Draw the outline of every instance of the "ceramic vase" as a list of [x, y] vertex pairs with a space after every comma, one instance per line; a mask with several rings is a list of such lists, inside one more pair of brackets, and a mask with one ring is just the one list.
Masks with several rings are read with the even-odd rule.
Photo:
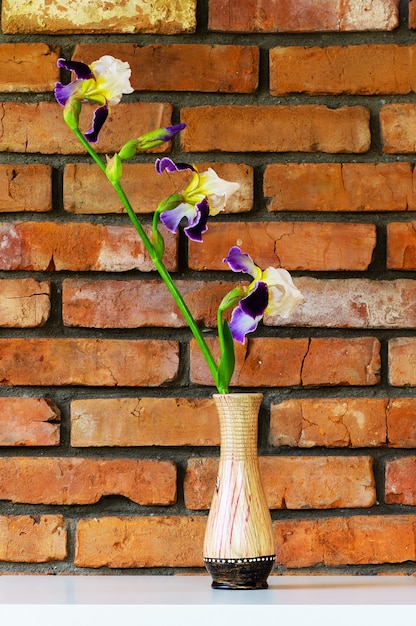
[[275, 561], [275, 548], [271, 517], [260, 478], [257, 447], [258, 431], [258, 418], [262, 397], [262, 393], [244, 393], [240, 394], [215, 394], [214, 399], [219, 415], [221, 438], [219, 466], [214, 495], [208, 517], [204, 543], [204, 559], [205, 565], [213, 580], [212, 587], [220, 589], [263, 589], [268, 587], [267, 579]]

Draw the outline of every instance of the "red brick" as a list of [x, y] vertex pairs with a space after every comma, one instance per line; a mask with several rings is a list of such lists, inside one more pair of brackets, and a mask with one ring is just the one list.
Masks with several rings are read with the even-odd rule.
[[18, 516], [0, 516], [0, 561], [27, 563], [38, 563], [64, 560], [67, 556], [67, 532], [64, 527], [64, 517], [57, 515], [22, 515]]
[[[150, 327], [168, 327], [179, 328], [187, 325], [163, 281], [128, 281], [81, 279], [68, 279], [63, 282], [62, 297], [62, 315], [65, 326], [78, 326], [94, 328], [127, 328]], [[217, 309], [223, 297], [235, 287], [235, 283], [216, 281], [211, 282], [179, 280], [175, 282], [197, 323], [209, 327], [217, 327]]]
[[55, 446], [60, 444], [60, 411], [53, 401], [46, 398], [0, 397], [0, 446]]
[[203, 567], [202, 557], [206, 518], [200, 516], [194, 517], [166, 516], [144, 517], [126, 517], [115, 517], [88, 518], [79, 520], [77, 527], [77, 540], [75, 560], [75, 566], [97, 568], [105, 566], [112, 568], [155, 567]]
[[389, 504], [397, 504], [414, 506], [416, 503], [416, 483], [415, 479], [416, 473], [416, 456], [408, 457], [391, 460], [386, 462], [385, 495], [385, 501]]
[[[2, 132], [0, 138], [0, 150], [12, 152], [54, 154], [85, 154], [84, 149], [63, 120], [62, 108], [56, 103], [50, 102], [31, 103], [9, 102], [0, 103], [2, 123]], [[170, 125], [171, 121], [172, 108], [171, 104], [138, 102], [122, 103], [113, 108], [100, 134], [100, 139], [95, 150], [104, 153], [111, 153], [119, 150], [124, 143], [153, 129]], [[80, 117], [80, 128], [84, 131], [90, 128], [94, 107], [85, 104]], [[168, 150], [169, 146], [162, 145], [154, 151], [161, 152]], [[103, 177], [103, 185], [110, 184]]]
[[[259, 459], [260, 472], [268, 506], [272, 509], [309, 509], [350, 508], [369, 507], [375, 504], [376, 496], [371, 457], [264, 457]], [[184, 482], [186, 508], [197, 510], [209, 508], [215, 488], [218, 466], [218, 459], [188, 459], [188, 466]]]
[[412, 398], [339, 398], [300, 399], [284, 401], [278, 404], [271, 404], [271, 413], [269, 443], [275, 446], [286, 446], [308, 448], [316, 446], [335, 447], [370, 447], [386, 445], [392, 448], [416, 448], [416, 400]]
[[116, 495], [123, 496], [139, 504], [146, 505], [170, 505], [176, 503], [176, 465], [170, 461], [130, 459], [91, 459], [68, 457], [41, 458], [29, 457], [10, 457], [0, 459], [0, 500], [7, 500], [16, 503], [71, 505], [77, 504], [81, 505], [97, 503], [103, 496]]
[[52, 91], [59, 78], [59, 70], [57, 66], [58, 54], [57, 48], [43, 43], [2, 43], [0, 47], [0, 92], [41, 92]]
[[380, 121], [382, 137], [383, 152], [389, 154], [401, 153], [402, 154], [413, 154], [416, 150], [416, 104], [412, 103], [394, 103], [387, 104], [381, 109], [380, 116]]
[[416, 210], [416, 200], [413, 189], [413, 178], [411, 162], [401, 162], [399, 163], [274, 163], [266, 166], [264, 177], [264, 196], [269, 199], [268, 206], [269, 211], [371, 212]]
[[0, 212], [47, 212], [52, 210], [52, 168], [47, 165], [38, 164], [18, 165], [5, 165], [0, 165]]
[[121, 386], [157, 386], [176, 378], [178, 370], [178, 346], [175, 342], [159, 340], [68, 339], [53, 339], [41, 338], [29, 339], [0, 339], [0, 385], [39, 385], [43, 386], [58, 385]]
[[270, 50], [270, 93], [275, 96], [293, 93], [306, 93], [311, 95], [334, 94], [361, 94], [365, 95], [388, 94], [407, 94], [415, 89], [413, 59], [416, 47], [391, 44], [363, 44], [365, 45], [316, 47], [295, 46], [277, 47]]
[[415, 0], [409, 0], [408, 9], [409, 13], [408, 20], [409, 28], [414, 29], [416, 28], [416, 4]]
[[416, 310], [414, 304], [416, 297], [416, 281], [409, 279], [388, 280], [350, 279], [336, 279], [324, 280], [306, 277], [294, 278], [295, 283], [305, 298], [305, 302], [294, 311], [288, 319], [283, 319], [278, 316], [265, 316], [264, 325], [311, 327], [342, 328], [416, 328]]
[[[146, 272], [154, 270], [154, 266], [133, 226], [108, 226], [83, 222], [75, 223], [31, 222], [2, 222], [0, 226], [0, 269], [9, 270], [60, 271], [64, 270], [77, 271], [112, 271], [119, 272], [135, 269]], [[167, 234], [164, 262], [168, 269], [172, 270], [176, 268], [177, 260], [177, 241], [175, 236]]]
[[387, 225], [387, 267], [390, 269], [405, 270], [416, 270], [416, 222], [412, 221], [410, 222], [394, 222]]
[[[255, 338], [247, 340], [244, 346], [236, 343], [236, 365], [231, 384], [235, 386], [250, 387], [254, 384], [259, 387], [302, 386], [319, 385], [341, 386], [356, 385], [377, 385], [380, 381], [380, 345], [377, 339], [370, 337], [348, 339], [336, 338], [291, 339], [287, 338]], [[196, 343], [191, 341], [191, 381], [197, 384], [212, 385], [212, 378]], [[209, 338], [208, 343], [214, 355], [218, 358], [218, 344]]]
[[412, 337], [389, 339], [388, 350], [389, 378], [390, 384], [394, 386], [416, 386], [416, 339]]
[[183, 108], [181, 112], [181, 121], [186, 123], [187, 127], [181, 135], [182, 148], [188, 152], [228, 151], [233, 152], [289, 152], [366, 153], [370, 146], [369, 110], [361, 106], [345, 106], [335, 109], [322, 105], [267, 106], [203, 106], [191, 108]]
[[112, 0], [103, 4], [68, 4], [64, 2], [54, 2], [45, 4], [43, 0], [32, 0], [29, 6], [25, 0], [5, 0], [2, 4], [2, 28], [4, 33], [12, 34], [17, 33], [61, 34], [84, 33], [155, 33], [168, 35], [193, 32], [196, 26], [196, 0], [174, 0], [166, 4], [149, 6], [144, 0], [126, 0], [121, 4]]
[[257, 46], [209, 44], [155, 44], [144, 46], [133, 44], [115, 44], [111, 45], [105, 44], [81, 44], [76, 46], [73, 59], [86, 63], [90, 63], [106, 54], [110, 54], [129, 63], [132, 70], [131, 84], [136, 91], [186, 91], [236, 93], [252, 93], [257, 89], [259, 69], [259, 50]]
[[[236, 367], [230, 384], [236, 386], [251, 387], [255, 385], [259, 387], [290, 386], [297, 386], [301, 384], [301, 375], [302, 363], [308, 349], [308, 339], [276, 339], [256, 338], [251, 340], [243, 346], [235, 341]], [[191, 381], [196, 384], [213, 385], [212, 377], [196, 343], [193, 339], [191, 345]], [[219, 344], [212, 338], [208, 337], [206, 341], [214, 356], [218, 361], [219, 355]]]
[[347, 339], [339, 337], [333, 338], [311, 339], [309, 348], [304, 360], [301, 376], [303, 385], [377, 385], [380, 381], [380, 369], [381, 365], [380, 348], [380, 343], [378, 339], [371, 337], [364, 337]]
[[46, 282], [39, 282], [31, 278], [16, 280], [1, 279], [0, 283], [0, 326], [15, 328], [26, 328], [43, 326], [49, 317], [51, 305], [50, 302], [50, 284]]
[[396, 448], [416, 448], [416, 398], [390, 398], [387, 409], [387, 423], [389, 446]]
[[232, 246], [237, 245], [254, 259], [255, 263], [264, 269], [269, 266], [282, 267], [291, 270], [327, 271], [332, 270], [367, 270], [371, 262], [376, 242], [376, 233], [375, 226], [371, 224], [319, 222], [234, 222], [225, 229], [223, 222], [210, 222], [202, 244], [189, 242], [189, 266], [196, 270], [225, 270], [229, 267], [222, 262]]
[[274, 446], [287, 446], [305, 448], [320, 446], [334, 448], [349, 447], [353, 448], [382, 446], [386, 444], [387, 431], [386, 426], [386, 412], [390, 401], [382, 398], [320, 398], [316, 399], [296, 399], [284, 401], [271, 406], [271, 414], [269, 443]]
[[212, 399], [202, 399], [138, 397], [134, 398], [107, 398], [72, 400], [71, 405], [71, 445], [75, 447], [130, 446], [218, 446], [220, 441], [218, 415]]
[[[71, 213], [85, 214], [120, 213], [124, 212], [121, 202], [112, 187], [107, 183], [107, 190], [105, 196], [99, 192], [103, 183], [103, 174], [95, 164], [85, 163], [74, 163], [66, 166], [64, 173], [64, 208]], [[138, 214], [151, 213], [155, 210], [161, 200], [185, 188], [192, 178], [191, 172], [187, 171], [171, 174], [165, 173], [161, 175], [156, 174], [153, 164], [127, 164], [123, 164], [123, 188]], [[232, 195], [223, 213], [238, 213], [252, 210], [253, 204], [253, 168], [242, 164], [210, 162], [194, 164], [201, 173], [212, 167], [222, 179], [240, 183], [240, 190]]]
[[214, 31], [237, 32], [310, 32], [341, 31], [363, 31], [374, 30], [389, 31], [395, 29], [399, 23], [399, 15], [398, 10], [399, 0], [376, 0], [370, 3], [359, 0], [349, 0], [345, 2], [334, 2], [334, 0], [298, 0], [295, 4], [290, 0], [281, 0], [277, 3], [273, 0], [263, 0], [260, 6], [255, 0], [209, 0], [209, 29]]
[[391, 563], [399, 563], [416, 560], [415, 534], [416, 520], [413, 515], [376, 515], [370, 516], [340, 517], [302, 520], [283, 520], [274, 522], [277, 545], [277, 563], [289, 568], [309, 567], [316, 565], [331, 567], [350, 564], [356, 565]]

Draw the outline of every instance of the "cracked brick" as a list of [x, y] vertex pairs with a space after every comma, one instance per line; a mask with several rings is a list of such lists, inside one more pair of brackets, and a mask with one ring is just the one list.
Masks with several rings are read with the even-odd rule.
[[354, 448], [365, 447], [376, 447], [386, 445], [387, 432], [386, 423], [386, 414], [389, 400], [381, 398], [318, 398], [316, 399], [288, 400], [271, 406], [271, 414], [269, 443], [274, 446], [285, 446], [305, 448], [309, 448], [322, 446], [332, 448], [350, 447]]
[[359, 212], [371, 212], [416, 210], [416, 200], [413, 187], [413, 177], [412, 166], [410, 162], [394, 163], [273, 163], [266, 166], [264, 177], [263, 192], [268, 201], [268, 210], [272, 212], [276, 211]]
[[121, 495], [141, 505], [170, 505], [176, 503], [176, 467], [173, 462], [148, 459], [94, 459], [67, 457], [41, 458], [28, 457], [10, 457], [0, 459], [0, 500], [7, 500], [14, 503], [71, 505], [78, 504], [82, 505], [96, 503], [104, 496]]
[[400, 563], [416, 560], [416, 522], [413, 515], [360, 515], [346, 518], [340, 517], [300, 520], [281, 520], [274, 522], [277, 545], [277, 562], [288, 568], [308, 567], [320, 564], [329, 567], [351, 564], [369, 564]]
[[245, 252], [249, 251], [250, 255], [261, 268], [281, 266], [288, 270], [322, 271], [359, 270], [367, 270], [371, 262], [376, 243], [376, 230], [374, 224], [323, 222], [234, 222], [225, 229], [223, 223], [211, 222], [202, 243], [189, 242], [189, 265], [192, 269], [200, 271], [209, 270], [226, 270], [227, 266], [221, 260], [226, 257], [231, 246], [237, 245]]
[[[1, 119], [0, 150], [10, 152], [53, 154], [84, 154], [84, 148], [75, 137], [63, 120], [62, 107], [53, 102], [14, 102], [8, 101], [1, 103], [2, 114]], [[121, 102], [111, 113], [101, 133], [97, 151], [104, 153], [110, 153], [118, 151], [124, 143], [156, 128], [171, 125], [172, 105], [165, 103], [132, 102], [128, 103]], [[92, 105], [85, 104], [80, 115], [80, 129], [85, 130], [90, 127], [94, 109]], [[163, 145], [152, 150], [157, 153], [167, 151], [170, 146]]]
[[67, 556], [67, 534], [63, 516], [57, 515], [40, 515], [37, 519], [29, 515], [0, 516], [0, 561], [24, 563], [44, 563], [52, 561], [63, 561]]
[[[372, 467], [373, 459], [367, 456], [357, 457], [260, 457], [259, 462], [260, 472], [267, 502], [270, 509], [296, 509], [367, 508], [373, 506], [376, 500], [375, 484]], [[186, 507], [192, 510], [209, 509], [214, 491], [219, 459], [208, 458], [189, 459], [184, 485]]]
[[96, 568], [106, 566], [112, 568], [141, 567], [203, 567], [202, 550], [206, 521], [205, 517], [179, 516], [129, 517], [105, 516], [97, 518], [87, 518], [79, 520], [77, 525], [75, 565], [79, 567], [89, 567]]
[[294, 311], [288, 319], [283, 319], [278, 316], [266, 315], [263, 321], [266, 326], [334, 328], [372, 328], [376, 329], [385, 328], [414, 328], [416, 324], [416, 311], [414, 304], [416, 297], [416, 282], [412, 279], [385, 280], [355, 279], [332, 279], [328, 280], [305, 277], [294, 278], [294, 282], [305, 298], [305, 302]]
[[399, 0], [374, 0], [370, 3], [358, 1], [336, 2], [332, 0], [298, 0], [295, 4], [290, 0], [281, 0], [277, 3], [273, 0], [262, 0], [261, 5], [255, 0], [210, 0], [209, 9], [209, 28], [214, 31], [243, 33], [260, 32], [272, 33], [281, 32], [321, 32], [332, 31], [336, 32], [370, 30], [390, 31], [397, 27], [399, 22]]
[[178, 372], [179, 354], [178, 344], [172, 341], [158, 340], [86, 339], [10, 338], [12, 339], [0, 339], [0, 380], [2, 385], [32, 385], [47, 386], [62, 385], [111, 386], [158, 386], [176, 378]]
[[44, 398], [0, 397], [0, 445], [5, 446], [57, 446], [60, 442], [60, 410], [52, 400]]
[[[136, 231], [133, 226], [116, 226], [77, 222], [66, 223], [44, 222], [2, 222], [0, 226], [0, 270], [29, 270], [42, 271], [49, 270], [60, 271], [64, 270], [77, 271], [112, 271], [119, 272], [135, 269], [147, 272], [154, 270], [154, 265]], [[164, 261], [168, 270], [176, 270], [177, 260], [177, 236], [168, 234], [165, 240], [166, 245]], [[147, 224], [144, 229], [149, 232]]]
[[22, 164], [8, 165], [4, 164], [0, 166], [0, 212], [14, 213], [30, 211], [31, 212], [48, 212], [52, 210], [52, 169], [49, 165], [35, 164]]
[[[64, 206], [66, 211], [77, 214], [123, 213], [124, 209], [115, 191], [109, 185], [106, 195], [97, 196], [97, 190], [102, 184], [102, 172], [98, 170], [95, 164], [85, 163], [72, 163], [65, 166], [64, 175]], [[173, 176], [167, 173], [160, 175], [156, 173], [154, 164], [135, 163], [123, 163], [123, 187], [128, 197], [135, 197], [135, 213], [140, 214], [152, 213], [158, 205], [160, 201], [184, 188], [191, 181], [192, 175], [189, 171], [178, 172]], [[222, 179], [240, 183], [240, 188], [230, 199], [223, 213], [239, 213], [251, 211], [253, 207], [253, 168], [242, 164], [211, 162], [202, 162], [197, 164], [199, 172], [204, 172], [211, 166]]]
[[58, 48], [44, 43], [2, 43], [0, 47], [0, 92], [42, 92], [53, 91], [55, 84], [59, 79], [59, 70], [57, 66], [58, 54]]
[[218, 415], [212, 399], [162, 398], [131, 398], [102, 398], [74, 400], [71, 404], [71, 445], [75, 447], [126, 446], [218, 446], [220, 439]]
[[416, 140], [416, 105], [413, 103], [397, 103], [385, 104], [381, 110], [379, 116], [381, 129], [383, 152], [387, 154], [412, 154], [415, 152]]

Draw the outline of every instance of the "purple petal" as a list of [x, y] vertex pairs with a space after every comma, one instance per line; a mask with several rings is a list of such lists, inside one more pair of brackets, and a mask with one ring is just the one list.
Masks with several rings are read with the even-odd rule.
[[260, 281], [255, 284], [255, 288], [246, 297], [241, 300], [239, 305], [242, 311], [252, 318], [262, 317], [264, 312], [267, 307], [269, 298], [268, 286], [263, 282]]
[[206, 198], [203, 200], [195, 205], [196, 212], [196, 216], [192, 224], [185, 228], [184, 231], [187, 237], [193, 241], [202, 242], [202, 235], [207, 229], [207, 224], [209, 213], [209, 204]]
[[223, 262], [227, 262], [232, 270], [235, 272], [244, 272], [249, 274], [255, 277], [257, 272], [256, 271], [256, 267], [253, 261], [249, 255], [241, 252], [240, 248], [234, 245], [229, 251], [228, 256], [222, 260]]
[[65, 106], [67, 101], [78, 89], [79, 85], [81, 81], [77, 80], [65, 85], [59, 82], [55, 86], [54, 94], [57, 101], [61, 106]]
[[180, 124], [163, 128], [163, 131], [166, 131], [161, 133], [161, 140], [165, 141], [169, 141], [171, 139], [178, 133], [183, 130], [186, 126], [187, 125], [183, 123], [181, 124]]
[[258, 322], [261, 318], [261, 317], [254, 319], [248, 315], [238, 306], [234, 309], [229, 326], [232, 335], [235, 340], [243, 344], [247, 333], [252, 332], [257, 329]]
[[76, 77], [83, 80], [94, 78], [94, 74], [89, 66], [81, 62], [73, 61], [67, 61], [63, 58], [59, 58], [57, 62], [57, 66], [59, 67], [75, 73]]
[[98, 135], [106, 120], [108, 116], [108, 109], [107, 105], [95, 109], [92, 126], [84, 135], [87, 140], [91, 143], [98, 143]]
[[164, 171], [172, 172], [186, 170], [196, 171], [193, 166], [185, 163], [176, 163], [171, 159], [167, 157], [163, 157], [162, 159], [157, 159], [155, 163], [155, 168], [157, 173], [160, 174]]
[[196, 216], [196, 208], [186, 203], [182, 203], [175, 208], [170, 210], [164, 211], [159, 216], [161, 221], [168, 230], [173, 233], [176, 233], [180, 222], [183, 218], [187, 219], [190, 225], [194, 223]]

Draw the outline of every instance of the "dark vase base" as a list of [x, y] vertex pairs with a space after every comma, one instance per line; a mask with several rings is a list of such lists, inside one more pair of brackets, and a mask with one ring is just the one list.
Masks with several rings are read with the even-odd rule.
[[216, 589], [241, 590], [268, 589], [267, 579], [273, 567], [275, 560], [275, 555], [236, 559], [204, 558], [205, 566], [213, 580], [212, 587]]

